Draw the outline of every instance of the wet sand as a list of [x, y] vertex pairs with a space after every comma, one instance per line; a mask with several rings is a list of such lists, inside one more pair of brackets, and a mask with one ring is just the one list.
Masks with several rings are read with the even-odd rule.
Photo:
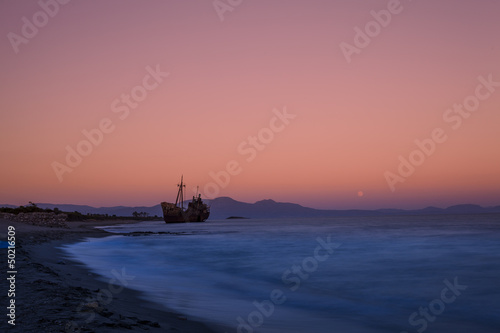
[[107, 237], [110, 233], [92, 227], [137, 222], [131, 221], [66, 222], [70, 228], [52, 228], [36, 226], [4, 220], [0, 220], [0, 233], [5, 241], [8, 226], [14, 226], [16, 234], [16, 259], [15, 304], [15, 327], [7, 323], [10, 317], [6, 316], [9, 299], [7, 295], [9, 284], [7, 280], [7, 251], [3, 249], [1, 290], [2, 298], [2, 319], [0, 325], [0, 331], [17, 332], [114, 332], [129, 331], [152, 332], [222, 332], [227, 330], [220, 327], [210, 326], [197, 322], [188, 316], [179, 314], [143, 299], [139, 292], [126, 288], [127, 275], [126, 271], [118, 272], [116, 280], [111, 282], [90, 272], [84, 265], [66, 258], [62, 250], [58, 248], [63, 245], [80, 241], [87, 237]]

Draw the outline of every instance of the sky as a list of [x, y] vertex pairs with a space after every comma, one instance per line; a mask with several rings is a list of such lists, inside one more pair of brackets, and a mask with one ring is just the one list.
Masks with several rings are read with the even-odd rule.
[[465, 1], [410, 1], [294, 0], [146, 1], [116, 0], [94, 1], [43, 0], [39, 1], [0, 1], [0, 57], [1, 61], [0, 118], [0, 203], [22, 205], [32, 202], [86, 204], [95, 206], [150, 205], [175, 200], [177, 184], [183, 174], [188, 197], [199, 191], [204, 198], [227, 196], [247, 203], [269, 198], [317, 208], [349, 209], [445, 207], [466, 202], [487, 206], [500, 205], [500, 38], [500, 2], [493, 0]]

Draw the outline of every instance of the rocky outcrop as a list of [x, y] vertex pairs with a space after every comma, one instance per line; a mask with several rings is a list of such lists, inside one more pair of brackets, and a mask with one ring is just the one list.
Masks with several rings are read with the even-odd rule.
[[41, 212], [36, 212], [32, 213], [21, 213], [17, 214], [7, 213], [0, 213], [0, 218], [1, 218], [13, 221], [25, 223], [33, 225], [49, 227], [61, 227], [66, 228], [68, 227], [65, 222], [67, 219], [67, 215], [62, 213], [60, 214]]

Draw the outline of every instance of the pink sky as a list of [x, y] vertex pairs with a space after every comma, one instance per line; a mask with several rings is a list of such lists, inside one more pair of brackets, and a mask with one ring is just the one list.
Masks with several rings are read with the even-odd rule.
[[[219, 16], [211, 1], [70, 1], [56, 9], [54, 0], [45, 0], [53, 17], [41, 13], [38, 1], [11, 1], [0, 4], [0, 17], [2, 73], [0, 106], [1, 174], [0, 203], [25, 204], [29, 201], [97, 205], [151, 205], [175, 199], [177, 181], [183, 173], [190, 195], [197, 184], [205, 196], [210, 196], [211, 172], [218, 173], [234, 160], [239, 170], [229, 177], [229, 185], [217, 185], [217, 195], [250, 202], [268, 198], [322, 208], [415, 208], [469, 203], [500, 205], [500, 86], [484, 87], [478, 77], [500, 83], [500, 1], [401, 1], [400, 5], [390, 1], [272, 0], [246, 1]], [[387, 171], [398, 176], [399, 156], [407, 159], [418, 148], [414, 141], [428, 139], [435, 128], [441, 128], [446, 136], [413, 172], [391, 188], [386, 178]], [[370, 11], [387, 10], [388, 6], [398, 10], [380, 31], [371, 32], [371, 41], [347, 62], [340, 43], [355, 45], [355, 26], [364, 30], [367, 23], [375, 20]], [[67, 145], [74, 150], [86, 138], [81, 131], [96, 129], [103, 120], [112, 128], [74, 168], [66, 164]], [[447, 110], [475, 95], [478, 88], [482, 99], [477, 107], [455, 130], [458, 113], [448, 113], [456, 120], [444, 119]], [[35, 15], [41, 27], [21, 44], [12, 43], [13, 34], [23, 38], [23, 17], [32, 22]], [[250, 162], [240, 149], [250, 149], [249, 137], [260, 134], [267, 141]], [[120, 100], [122, 95], [133, 92], [147, 94], [133, 109]], [[284, 123], [272, 119], [285, 109], [296, 117]], [[57, 175], [53, 164], [73, 169]], [[280, 128], [268, 137], [271, 122]], [[158, 67], [160, 78], [146, 77]], [[144, 81], [151, 90], [143, 90]]]

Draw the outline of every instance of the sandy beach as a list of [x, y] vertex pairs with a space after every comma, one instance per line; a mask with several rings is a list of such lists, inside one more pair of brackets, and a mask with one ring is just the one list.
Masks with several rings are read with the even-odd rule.
[[[15, 260], [17, 273], [15, 277], [15, 326], [8, 324], [9, 317], [4, 314], [0, 325], [1, 331], [18, 332], [116, 332], [120, 331], [161, 332], [169, 331], [178, 332], [210, 332], [223, 331], [219, 328], [209, 327], [186, 316], [176, 313], [143, 299], [139, 292], [126, 288], [128, 277], [126, 271], [117, 272], [115, 281], [106, 281], [88, 270], [84, 265], [66, 258], [60, 246], [82, 240], [87, 237], [105, 237], [111, 234], [93, 227], [127, 223], [138, 223], [134, 221], [67, 222], [68, 228], [48, 228], [4, 220], [0, 220], [0, 233], [4, 241], [10, 225], [15, 228]], [[7, 271], [7, 263], [2, 273], [2, 307], [6, 313], [9, 300], [6, 296], [10, 286], [6, 279]], [[7, 251], [1, 261], [6, 262]]]

